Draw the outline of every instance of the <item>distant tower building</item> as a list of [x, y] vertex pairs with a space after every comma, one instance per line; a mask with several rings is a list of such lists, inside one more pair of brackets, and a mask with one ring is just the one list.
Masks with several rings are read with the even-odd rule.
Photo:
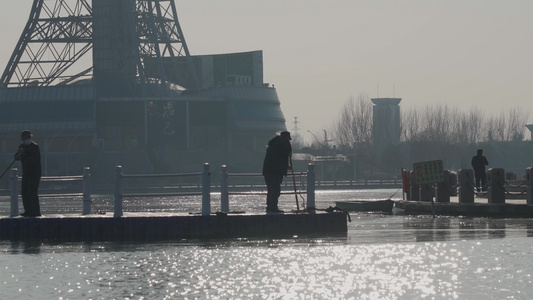
[[303, 141], [302, 137], [299, 132], [299, 128], [298, 123], [299, 125], [298, 118], [299, 117], [294, 117], [294, 123], [293, 121], [294, 126], [291, 131], [292, 140], [291, 142], [293, 150], [301, 150], [303, 146]]
[[401, 102], [401, 98], [373, 98], [370, 100], [374, 103], [373, 110], [373, 140], [374, 146], [378, 149], [384, 146], [398, 144], [400, 141], [401, 126], [400, 121], [400, 110], [399, 103]]

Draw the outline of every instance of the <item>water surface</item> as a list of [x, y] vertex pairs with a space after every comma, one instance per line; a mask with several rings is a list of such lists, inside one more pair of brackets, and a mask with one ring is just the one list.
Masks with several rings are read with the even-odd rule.
[[[0, 292], [3, 299], [294, 299], [530, 299], [533, 294], [531, 257], [533, 257], [533, 222], [529, 219], [506, 219], [412, 216], [352, 213], [347, 236], [337, 237], [318, 236], [277, 239], [186, 240], [155, 243], [50, 243], [0, 242]], [[186, 199], [136, 199], [128, 202], [124, 210], [182, 211], [199, 210], [200, 199], [191, 197]], [[380, 199], [390, 197], [396, 190], [366, 190], [317, 192], [317, 208], [333, 205], [335, 200]], [[259, 196], [231, 197], [230, 207], [236, 211], [263, 212], [264, 200]], [[81, 205], [60, 200], [46, 200], [43, 204], [43, 213], [57, 213], [61, 207], [69, 211], [81, 210]], [[281, 209], [292, 210], [295, 205], [294, 196], [282, 196]], [[94, 200], [101, 208], [112, 212], [109, 199]], [[0, 211], [4, 216], [10, 211]], [[214, 202], [213, 211], [218, 209]]]

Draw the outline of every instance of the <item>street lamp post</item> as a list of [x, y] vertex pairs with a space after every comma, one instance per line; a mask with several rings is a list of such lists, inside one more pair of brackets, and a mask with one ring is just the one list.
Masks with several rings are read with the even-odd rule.
[[313, 133], [309, 130], [306, 131], [308, 132], [314, 137], [318, 144], [320, 149], [322, 149], [324, 147], [322, 142], [320, 142], [320, 141], [314, 133]]

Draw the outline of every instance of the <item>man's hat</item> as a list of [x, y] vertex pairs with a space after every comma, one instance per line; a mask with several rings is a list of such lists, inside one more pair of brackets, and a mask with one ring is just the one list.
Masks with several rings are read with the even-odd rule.
[[31, 131], [29, 130], [24, 130], [22, 131], [20, 136], [23, 137], [31, 137], [33, 136]]
[[288, 137], [289, 140], [291, 140], [290, 132], [286, 131], [283, 131], [279, 134], [282, 136]]

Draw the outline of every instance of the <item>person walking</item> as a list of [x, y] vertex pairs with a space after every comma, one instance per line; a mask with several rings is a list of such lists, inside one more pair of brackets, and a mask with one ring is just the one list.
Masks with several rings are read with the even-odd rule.
[[487, 159], [484, 155], [483, 157], [483, 152], [482, 148], [477, 150], [477, 155], [472, 157], [471, 164], [474, 170], [475, 180], [475, 185], [478, 192], [485, 188], [486, 182], [486, 175], [485, 166], [489, 164]]
[[21, 136], [22, 144], [18, 147], [18, 151], [15, 155], [15, 160], [20, 161], [22, 166], [22, 171], [21, 194], [24, 208], [24, 212], [20, 216], [31, 217], [41, 216], [39, 203], [38, 190], [40, 182], [42, 169], [41, 164], [40, 148], [32, 139], [32, 133], [28, 130], [23, 130]]
[[269, 141], [264, 160], [262, 173], [264, 177], [267, 189], [266, 213], [279, 213], [284, 212], [278, 208], [278, 202], [281, 191], [281, 184], [283, 180], [283, 176], [286, 176], [291, 166], [289, 166], [289, 160], [292, 152], [290, 132], [284, 131]]

